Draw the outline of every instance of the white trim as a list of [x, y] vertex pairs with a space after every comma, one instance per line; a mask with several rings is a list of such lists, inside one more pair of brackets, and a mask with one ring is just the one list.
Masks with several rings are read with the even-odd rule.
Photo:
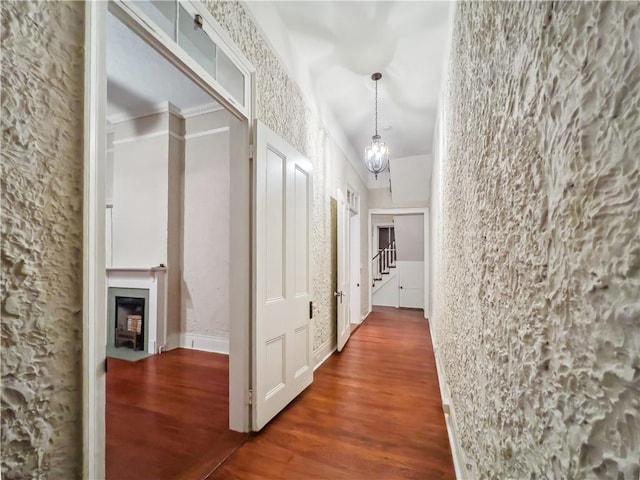
[[314, 351], [314, 372], [337, 350], [337, 346], [333, 341], [328, 340], [322, 344], [319, 348]]
[[205, 104], [193, 107], [182, 109], [180, 114], [184, 119], [196, 116], [215, 112], [225, 110], [220, 104], [216, 102]]
[[463, 480], [469, 476], [464, 474], [467, 472], [466, 466], [467, 464], [464, 452], [460, 445], [456, 420], [453, 405], [450, 398], [449, 389], [439, 356], [436, 337], [433, 327], [432, 321], [428, 318], [429, 332], [430, 332], [436, 367], [437, 374], [441, 396], [443, 412], [444, 414], [456, 477], [459, 480]]
[[124, 113], [114, 114], [107, 116], [107, 120], [109, 123], [109, 132], [114, 132], [113, 128], [115, 124], [127, 121], [167, 112], [176, 116], [183, 118], [182, 110], [170, 102], [161, 102], [148, 108], [142, 109], [142, 108], [132, 113]]
[[[116, 146], [137, 141], [158, 137], [166, 135], [180, 141], [183, 141], [204, 136], [231, 132], [229, 127], [218, 128], [184, 135], [177, 134], [169, 130], [162, 130], [146, 134], [115, 140], [112, 142], [112, 146]], [[114, 148], [106, 150], [112, 152]]]
[[[158, 346], [158, 353], [160, 354], [164, 352], [172, 350], [180, 347], [181, 341], [181, 334], [177, 333], [166, 334], [165, 331], [166, 341], [165, 345]], [[166, 304], [166, 299], [165, 302]]]
[[229, 338], [189, 333], [180, 335], [180, 347], [190, 349], [209, 352], [229, 355]]
[[114, 131], [114, 124], [154, 115], [168, 112], [173, 115], [183, 119], [191, 118], [192, 117], [225, 110], [219, 103], [213, 102], [182, 109], [169, 102], [162, 102], [147, 108], [138, 110], [132, 113], [118, 113], [107, 116], [107, 120], [110, 125], [107, 133]]
[[[224, 107], [239, 118], [247, 120], [252, 117], [249, 107], [254, 99], [248, 96], [253, 93], [253, 89], [245, 92], [248, 97], [247, 105], [241, 105], [235, 100], [228, 93], [210, 73], [180, 47], [176, 43], [173, 39], [160, 29], [130, 0], [111, 0], [109, 3], [110, 11], [116, 15], [122, 22], [186, 75]], [[208, 34], [212, 31], [206, 23], [211, 23], [212, 16], [198, 10], [203, 15]], [[187, 0], [182, 0], [181, 5], [190, 9], [194, 9], [194, 3]], [[222, 28], [216, 23], [214, 29]], [[248, 68], [243, 63], [242, 68]], [[202, 5], [201, 9], [207, 10]]]
[[368, 316], [372, 313], [372, 309], [371, 306], [369, 306], [368, 311], [362, 316], [361, 323], [365, 321]]
[[105, 387], [106, 331], [105, 216], [105, 193], [104, 170], [106, 163], [106, 30], [107, 4], [100, 2], [86, 2], [85, 7], [84, 121], [83, 240], [82, 358], [82, 391], [83, 479], [100, 479], [105, 477], [105, 406], [106, 402]]
[[184, 140], [184, 137], [178, 135], [168, 130], [162, 130], [146, 134], [115, 140], [111, 143], [115, 146], [133, 142], [162, 136], [166, 135], [171, 136], [180, 140]]
[[222, 127], [220, 128], [212, 129], [194, 133], [184, 135], [184, 140], [187, 140], [195, 138], [223, 133], [230, 133], [230, 127]]

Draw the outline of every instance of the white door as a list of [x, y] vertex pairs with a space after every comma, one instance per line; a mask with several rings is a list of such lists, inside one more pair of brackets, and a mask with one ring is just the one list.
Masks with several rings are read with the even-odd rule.
[[424, 308], [424, 280], [425, 274], [423, 261], [402, 261], [398, 260], [396, 263], [397, 267], [399, 290], [399, 306], [410, 308]]
[[350, 267], [348, 259], [349, 241], [349, 207], [342, 192], [338, 189], [337, 200], [337, 284], [334, 296], [337, 303], [337, 350], [341, 351], [347, 342], [350, 335], [349, 302], [349, 269]]
[[255, 314], [253, 318], [253, 430], [259, 430], [313, 381], [311, 314], [311, 229], [312, 175], [311, 162], [260, 122], [256, 122], [254, 171], [255, 187], [254, 207], [255, 255]]

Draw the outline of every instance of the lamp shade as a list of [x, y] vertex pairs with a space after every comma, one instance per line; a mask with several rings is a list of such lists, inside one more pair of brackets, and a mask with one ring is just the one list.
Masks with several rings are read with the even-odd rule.
[[376, 179], [377, 179], [378, 174], [386, 170], [389, 162], [389, 149], [379, 135], [373, 135], [371, 144], [365, 147], [365, 164], [368, 170], [375, 175]]

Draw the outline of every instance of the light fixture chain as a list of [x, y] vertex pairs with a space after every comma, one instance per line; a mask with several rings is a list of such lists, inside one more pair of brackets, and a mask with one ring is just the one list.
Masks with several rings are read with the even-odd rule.
[[378, 82], [376, 79], [375, 84], [375, 134], [377, 137], [378, 133]]

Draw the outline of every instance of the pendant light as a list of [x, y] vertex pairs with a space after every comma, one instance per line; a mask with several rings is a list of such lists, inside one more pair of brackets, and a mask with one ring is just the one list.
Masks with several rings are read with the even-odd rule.
[[381, 73], [374, 73], [371, 77], [375, 84], [375, 134], [372, 138], [372, 143], [365, 148], [365, 164], [368, 170], [375, 175], [376, 181], [379, 174], [387, 169], [389, 162], [389, 149], [378, 134], [378, 82], [382, 77]]

